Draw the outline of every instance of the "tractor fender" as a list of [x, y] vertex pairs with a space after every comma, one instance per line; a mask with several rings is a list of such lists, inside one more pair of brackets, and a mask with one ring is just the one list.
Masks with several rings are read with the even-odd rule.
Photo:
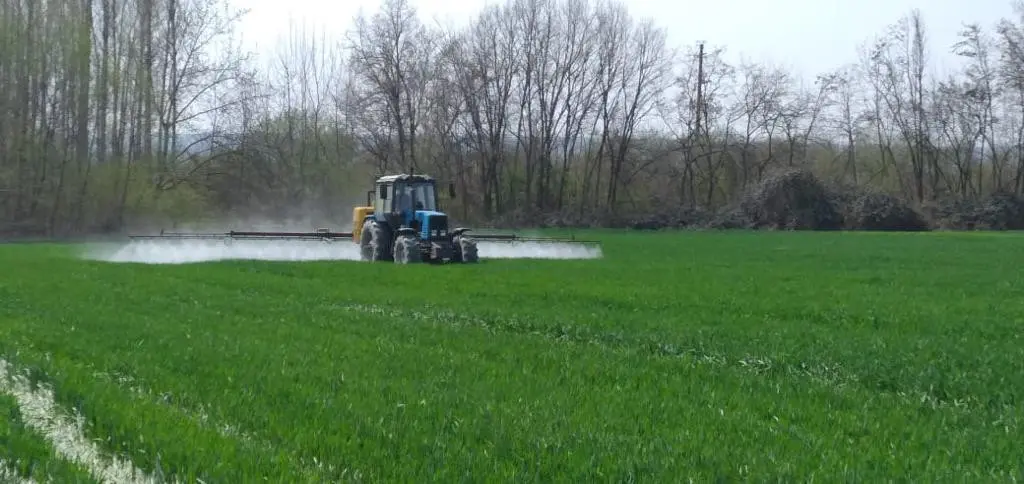
[[465, 233], [471, 231], [471, 229], [462, 227], [458, 227], [451, 231], [452, 236], [456, 237], [460, 236]]
[[407, 227], [402, 227], [397, 230], [397, 235], [400, 236], [405, 236], [416, 237], [416, 232], [414, 229]]

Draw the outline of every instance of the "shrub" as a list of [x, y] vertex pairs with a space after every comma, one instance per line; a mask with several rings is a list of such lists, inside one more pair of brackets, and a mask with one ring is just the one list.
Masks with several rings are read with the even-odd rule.
[[992, 230], [1024, 230], [1024, 199], [1014, 193], [998, 192], [980, 200], [973, 200], [957, 199], [938, 202], [931, 207], [931, 217], [934, 224], [944, 229], [961, 230], [987, 229]]
[[[739, 207], [753, 228], [764, 228], [798, 230], [826, 230], [842, 228], [842, 218], [833, 201], [831, 195], [823, 183], [809, 171], [800, 169], [789, 169], [769, 175], [745, 195]], [[728, 220], [737, 221], [737, 214], [732, 214]]]
[[847, 229], [860, 230], [924, 231], [929, 229], [929, 225], [922, 215], [911, 207], [905, 200], [892, 195], [876, 192], [865, 192], [853, 197], [843, 210], [844, 225]]

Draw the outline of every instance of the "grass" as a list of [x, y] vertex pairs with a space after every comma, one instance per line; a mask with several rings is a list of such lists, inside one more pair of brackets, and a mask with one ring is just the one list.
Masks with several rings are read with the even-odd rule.
[[[497, 260], [474, 266], [402, 266], [348, 262], [287, 263], [240, 261], [171, 266], [107, 263], [75, 259], [75, 249], [59, 246], [4, 246], [0, 256], [0, 356], [54, 383], [59, 401], [87, 416], [91, 436], [153, 473], [211, 482], [277, 481], [652, 480], [831, 480], [1008, 481], [1024, 479], [1021, 421], [1024, 390], [1024, 322], [1023, 237], [1017, 234], [721, 233], [593, 233], [585, 235], [605, 242], [603, 260], [549, 261]], [[34, 456], [31, 445], [12, 448]]]

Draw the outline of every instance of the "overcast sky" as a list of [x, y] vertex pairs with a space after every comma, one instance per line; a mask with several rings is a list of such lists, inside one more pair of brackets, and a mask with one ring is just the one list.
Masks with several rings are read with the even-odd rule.
[[[721, 0], [702, 2], [671, 0], [630, 0], [626, 3], [634, 17], [651, 16], [667, 30], [671, 46], [685, 46], [701, 40], [713, 45], [725, 45], [733, 60], [739, 55], [789, 66], [807, 77], [856, 60], [857, 46], [915, 7], [923, 11], [932, 59], [950, 61], [949, 49], [963, 23], [977, 21], [987, 28], [1003, 17], [1015, 18], [1010, 0]], [[373, 13], [379, 6], [378, 0], [229, 0], [236, 6], [250, 9], [241, 30], [246, 47], [262, 54], [272, 50], [277, 39], [287, 34], [290, 19], [299, 24], [304, 23], [329, 36], [341, 38], [361, 6], [367, 13]], [[412, 0], [424, 21], [462, 26], [492, 0]]]

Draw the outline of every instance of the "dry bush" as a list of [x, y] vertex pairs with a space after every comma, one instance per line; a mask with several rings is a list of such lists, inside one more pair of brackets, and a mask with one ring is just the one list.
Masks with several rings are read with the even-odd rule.
[[994, 230], [1019, 230], [1024, 229], [1024, 199], [1017, 195], [1011, 193], [1001, 192], [993, 194], [987, 198], [978, 211], [978, 219], [983, 228]]
[[898, 197], [884, 193], [868, 191], [852, 196], [847, 204], [843, 206], [844, 227], [853, 230], [898, 231], [922, 231], [929, 230], [929, 224], [921, 214], [915, 210], [904, 200]]
[[[753, 228], [761, 228], [799, 230], [833, 230], [842, 228], [842, 218], [832, 199], [832, 195], [823, 183], [811, 172], [801, 169], [787, 169], [769, 175], [744, 196], [739, 207]], [[732, 214], [730, 220], [735, 220], [738, 214]]]
[[938, 202], [929, 207], [930, 216], [934, 224], [942, 229], [955, 230], [1024, 230], [1024, 199], [1020, 196], [1012, 193], [998, 192], [980, 200], [952, 199]]

